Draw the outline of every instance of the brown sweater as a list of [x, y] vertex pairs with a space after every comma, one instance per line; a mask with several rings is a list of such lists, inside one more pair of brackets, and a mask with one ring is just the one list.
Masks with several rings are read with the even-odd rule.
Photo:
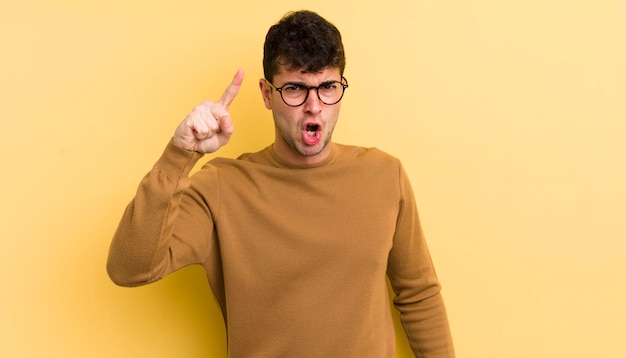
[[156, 281], [189, 264], [203, 265], [227, 326], [229, 357], [394, 357], [395, 339], [385, 278], [387, 274], [396, 294], [394, 301], [416, 357], [455, 357], [440, 288], [422, 232], [411, 187], [400, 161], [378, 150], [332, 144], [332, 154], [317, 166], [304, 168], [292, 167], [281, 161], [269, 147], [257, 153], [243, 155], [237, 159], [213, 159], [190, 178], [189, 172], [202, 155], [178, 149], [170, 142], [160, 159], [140, 184], [136, 196], [126, 210], [111, 245], [107, 269], [114, 283], [125, 286], [138, 286]]

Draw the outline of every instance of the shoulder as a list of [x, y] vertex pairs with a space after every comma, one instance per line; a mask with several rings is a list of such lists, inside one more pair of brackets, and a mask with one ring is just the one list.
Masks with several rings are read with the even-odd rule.
[[386, 152], [375, 147], [366, 147], [350, 145], [334, 144], [334, 148], [337, 152], [337, 162], [356, 161], [380, 165], [387, 165], [397, 167], [401, 166], [400, 160], [396, 157]]
[[270, 148], [266, 148], [256, 152], [248, 152], [240, 154], [237, 158], [219, 157], [215, 157], [206, 162], [202, 167], [202, 170], [218, 170], [230, 168], [235, 167], [252, 165], [257, 164], [268, 164], [269, 160], [268, 149]]
[[201, 169], [194, 174], [196, 180], [206, 181], [235, 180], [239, 177], [247, 177], [247, 173], [259, 171], [271, 167], [270, 161], [266, 148], [257, 152], [245, 153], [240, 155], [236, 158], [222, 157], [216, 157], [212, 158], [202, 165]]

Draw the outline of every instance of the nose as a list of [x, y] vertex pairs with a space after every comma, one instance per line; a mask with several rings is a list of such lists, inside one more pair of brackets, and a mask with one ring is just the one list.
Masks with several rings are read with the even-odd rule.
[[[321, 110], [321, 104], [322, 104], [321, 100], [318, 95], [317, 90], [317, 88], [311, 88], [310, 87], [308, 96], [304, 104], [305, 110], [305, 111], [313, 113], [319, 113]], [[313, 91], [313, 93], [310, 92]]]

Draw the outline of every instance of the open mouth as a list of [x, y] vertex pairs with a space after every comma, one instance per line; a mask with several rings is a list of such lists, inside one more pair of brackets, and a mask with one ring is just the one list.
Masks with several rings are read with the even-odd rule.
[[315, 124], [308, 124], [306, 127], [306, 131], [309, 136], [315, 136], [315, 135], [319, 128], [319, 125]]
[[303, 132], [303, 138], [304, 142], [308, 145], [315, 145], [319, 143], [321, 139], [321, 126], [317, 124], [307, 124], [304, 129]]

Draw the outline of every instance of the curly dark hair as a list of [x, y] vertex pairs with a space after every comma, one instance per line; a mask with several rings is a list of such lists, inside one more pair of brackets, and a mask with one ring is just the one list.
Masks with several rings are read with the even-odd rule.
[[300, 69], [305, 72], [318, 72], [328, 68], [338, 68], [343, 76], [345, 65], [345, 56], [340, 32], [334, 25], [316, 13], [306, 10], [288, 13], [277, 23], [269, 29], [265, 39], [263, 65], [265, 79], [272, 81], [274, 76], [279, 70], [279, 65], [285, 65], [290, 70]]

